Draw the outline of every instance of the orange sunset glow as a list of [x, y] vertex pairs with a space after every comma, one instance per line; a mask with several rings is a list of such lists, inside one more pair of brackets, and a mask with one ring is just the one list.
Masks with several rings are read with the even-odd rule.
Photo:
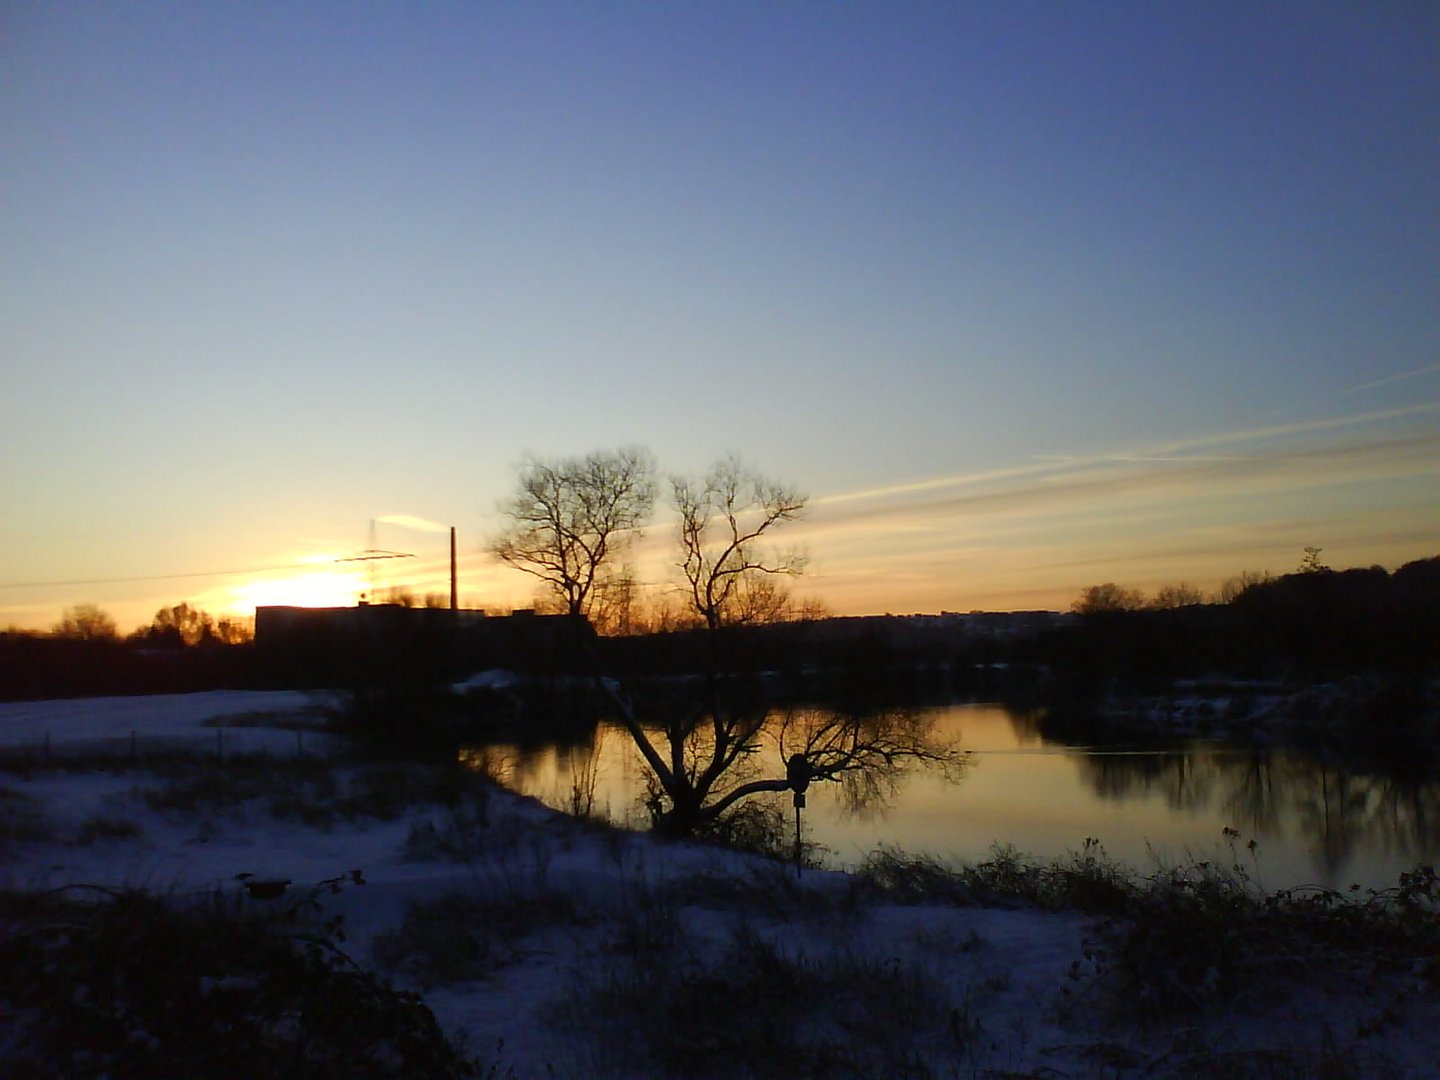
[[[1182, 581], [1207, 591], [1241, 570], [1289, 572], [1312, 545], [1334, 566], [1398, 566], [1440, 547], [1440, 286], [1430, 223], [1440, 219], [1439, 107], [1425, 6], [1306, 13], [1314, 35], [1297, 42], [1291, 19], [1257, 11], [1124, 14], [1103, 5], [1045, 14], [983, 4], [904, 7], [867, 22], [851, 11], [800, 11], [782, 28], [704, 13], [556, 18], [543, 12], [419, 12], [337, 42], [326, 16], [295, 14], [275, 26], [236, 6], [114, 14], [33, 7], [6, 38], [8, 165], [0, 217], [15, 278], [0, 293], [4, 361], [0, 626], [48, 630], [68, 605], [98, 604], [126, 629], [181, 601], [236, 615], [267, 604], [340, 605], [390, 589], [448, 593], [448, 528], [458, 529], [463, 602], [499, 611], [534, 603], [537, 583], [487, 555], [518, 461], [643, 445], [659, 464], [659, 500], [630, 568], [653, 600], [678, 587], [670, 476], [696, 476], [727, 453], [808, 495], [807, 510], [782, 538], [810, 556], [794, 590], [837, 614], [1064, 608], [1088, 585], [1109, 580], [1147, 591]], [[389, 565], [297, 563], [374, 549], [412, 554]], [[157, 48], [179, 32], [195, 51]]]

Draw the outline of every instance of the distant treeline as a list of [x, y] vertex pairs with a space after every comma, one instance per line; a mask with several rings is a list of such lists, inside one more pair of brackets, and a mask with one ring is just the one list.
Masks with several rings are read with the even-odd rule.
[[[933, 620], [927, 626], [908, 619], [836, 620], [726, 629], [716, 647], [726, 650], [727, 667], [787, 671], [815, 669], [863, 674], [917, 663], [951, 668], [958, 676], [977, 668], [1042, 668], [1056, 677], [1078, 681], [1157, 682], [1214, 674], [1311, 682], [1364, 672], [1440, 674], [1440, 557], [1412, 562], [1391, 573], [1379, 567], [1336, 571], [1324, 568], [1275, 577], [1258, 577], [1227, 601], [1198, 602], [1177, 606], [1131, 605], [1081, 611], [1049, 628], [1017, 634], [1001, 620], [991, 623]], [[673, 673], [693, 668], [694, 655], [706, 644], [702, 633], [674, 633], [604, 641], [611, 667], [623, 672]]]
[[1381, 567], [1337, 571], [1321, 567], [1253, 583], [1228, 603], [1200, 604], [1168, 609], [1110, 610], [1082, 614], [1075, 624], [1040, 636], [1015, 648], [1015, 658], [1045, 663], [1057, 678], [1081, 685], [1109, 678], [1137, 686], [1211, 674], [1313, 683], [1365, 672], [1440, 675], [1440, 556], [1412, 562], [1389, 574]]
[[[489, 635], [484, 646], [438, 649], [431, 636], [409, 634], [353, 654], [349, 666], [357, 679], [403, 668], [434, 681], [461, 677], [487, 667], [506, 667], [542, 675], [681, 676], [707, 670], [775, 673], [795, 685], [842, 682], [881, 693], [902, 690], [921, 670], [961, 693], [984, 695], [1042, 682], [1052, 691], [1080, 698], [1117, 686], [1157, 689], [1176, 679], [1211, 676], [1313, 683], [1363, 673], [1440, 677], [1440, 562], [1440, 556], [1406, 564], [1391, 574], [1380, 567], [1336, 571], [1320, 566], [1280, 577], [1257, 578], [1227, 601], [1168, 607], [1123, 605], [1079, 608], [1078, 615], [1036, 621], [1019, 616], [797, 620], [770, 624], [589, 639], [590, 645], [559, 650], [527, 635]], [[319, 687], [344, 682], [348, 666], [332, 655], [313, 671], [293, 652], [276, 657], [245, 638], [227, 644], [215, 635], [177, 633], [171, 613], [125, 641], [108, 633], [0, 633], [0, 699], [195, 691], [220, 688]]]
[[0, 634], [0, 700], [22, 700], [77, 696], [186, 692], [256, 685], [250, 620], [227, 617], [216, 619], [184, 602], [158, 610], [151, 623], [122, 638], [112, 617], [94, 604], [79, 604], [66, 609], [49, 633], [10, 629]]

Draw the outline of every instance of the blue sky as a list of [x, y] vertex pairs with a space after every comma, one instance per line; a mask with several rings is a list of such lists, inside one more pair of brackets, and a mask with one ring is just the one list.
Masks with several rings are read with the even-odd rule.
[[[321, 564], [286, 593], [286, 574], [121, 582], [113, 579], [292, 564], [367, 547], [370, 519], [406, 513], [460, 528], [467, 595], [495, 607], [527, 600], [530, 586], [477, 553], [522, 452], [561, 456], [619, 444], [646, 444], [669, 471], [694, 472], [730, 450], [811, 493], [814, 511], [794, 535], [813, 555], [807, 590], [840, 612], [1063, 606], [1087, 583], [1214, 582], [1244, 568], [1288, 571], [1312, 543], [1335, 565], [1399, 562], [1440, 552], [1440, 144], [1439, 11], [1429, 4], [15, 4], [0, 12], [0, 363], [4, 363], [0, 624], [50, 625], [67, 603], [98, 601], [128, 626], [183, 598], [218, 609], [355, 591]], [[417, 553], [405, 581], [438, 588], [443, 537], [381, 525], [376, 543]], [[665, 581], [669, 524], [662, 516], [647, 542], [647, 580]]]

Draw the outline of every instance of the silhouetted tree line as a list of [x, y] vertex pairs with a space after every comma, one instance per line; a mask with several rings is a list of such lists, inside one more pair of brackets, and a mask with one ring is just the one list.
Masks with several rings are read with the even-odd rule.
[[1313, 682], [1366, 673], [1412, 676], [1440, 674], [1440, 556], [1406, 564], [1391, 574], [1380, 567], [1335, 571], [1312, 559], [1303, 571], [1252, 583], [1229, 603], [1195, 604], [1171, 608], [1116, 606], [1081, 611], [1080, 621], [1017, 647], [1013, 658], [1047, 664], [1059, 686], [1073, 696], [1115, 682], [1138, 689], [1160, 689], [1174, 679], [1214, 674]]
[[217, 619], [185, 602], [158, 610], [151, 623], [122, 638], [112, 617], [94, 604], [80, 604], [67, 608], [49, 633], [11, 629], [0, 634], [0, 701], [83, 696], [186, 692], [227, 688], [246, 688], [258, 685], [249, 620], [224, 617]]

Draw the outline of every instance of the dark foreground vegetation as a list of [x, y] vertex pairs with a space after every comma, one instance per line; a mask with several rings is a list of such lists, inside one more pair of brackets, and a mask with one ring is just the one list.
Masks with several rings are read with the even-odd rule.
[[[541, 813], [452, 762], [427, 766], [315, 760], [289, 771], [267, 760], [169, 760], [158, 776], [134, 768], [144, 804], [171, 821], [288, 821], [311, 837], [413, 819], [400, 856], [412, 882], [418, 866], [433, 870], [394, 921], [356, 943], [328, 905], [365, 903], [376, 874], [354, 871], [275, 897], [257, 887], [163, 894], [105, 883], [0, 893], [0, 1063], [9, 1077], [161, 1077], [693, 1077], [879, 1076], [921, 1079], [976, 1076], [1361, 1078], [1424, 1076], [1419, 1040], [1440, 1009], [1440, 880], [1422, 866], [1385, 891], [1260, 890], [1251, 871], [1263, 855], [1232, 832], [1225, 863], [1187, 863], [1140, 874], [1111, 862], [1093, 841], [1066, 859], [1039, 863], [1006, 848], [971, 866], [879, 851], [853, 874], [804, 872], [772, 860], [731, 857], [677, 872], [695, 850]], [[537, 995], [524, 1016], [534, 1068], [513, 1072], [502, 1050], [519, 1033], [498, 1022], [465, 1041], [445, 1032], [425, 1000], [501, 999], [522, 985]], [[7, 856], [19, 859], [45, 830], [39, 810], [36, 829], [11, 839]], [[135, 832], [83, 841], [119, 845], [139, 838]], [[1289, 1038], [1270, 1039], [1276, 1022], [1296, 1024]], [[1027, 1044], [1023, 1030], [1044, 1032], [1043, 1046]], [[513, 1016], [494, 1003], [478, 1015]]]
[[[1228, 863], [1197, 862], [1161, 868], [1143, 877], [1108, 860], [1095, 840], [1070, 858], [1043, 864], [1004, 847], [979, 864], [954, 866], [884, 850], [868, 859], [858, 878], [891, 898], [912, 903], [944, 902], [988, 906], [1019, 902], [1054, 911], [1076, 911], [1100, 917], [1094, 942], [1071, 967], [1074, 995], [1089, 994], [1112, 1018], [1137, 1013], [1152, 1021], [1199, 1014], [1221, 1003], [1232, 1006], [1285, 985], [1320, 979], [1338, 986], [1358, 972], [1403, 974], [1416, 994], [1440, 994], [1440, 881], [1429, 865], [1402, 874], [1395, 888], [1348, 891], [1311, 887], [1266, 892], [1252, 882], [1254, 842], [1240, 855], [1238, 831], [1226, 830], [1231, 859]], [[1375, 1012], [1357, 1019], [1358, 1026], [1380, 1029], [1404, 1016], [1403, 1000], [1378, 996], [1369, 1003]]]
[[364, 883], [358, 872], [322, 884], [305, 900], [251, 901], [243, 896], [165, 897], [132, 888], [75, 885], [39, 893], [0, 892], [0, 1063], [12, 1078], [91, 1077], [172, 1077], [251, 1078], [265, 1076], [344, 1078], [480, 1076], [480, 1066], [447, 1038], [416, 992], [401, 990], [357, 965], [345, 952], [343, 923], [320, 919], [317, 894]]

